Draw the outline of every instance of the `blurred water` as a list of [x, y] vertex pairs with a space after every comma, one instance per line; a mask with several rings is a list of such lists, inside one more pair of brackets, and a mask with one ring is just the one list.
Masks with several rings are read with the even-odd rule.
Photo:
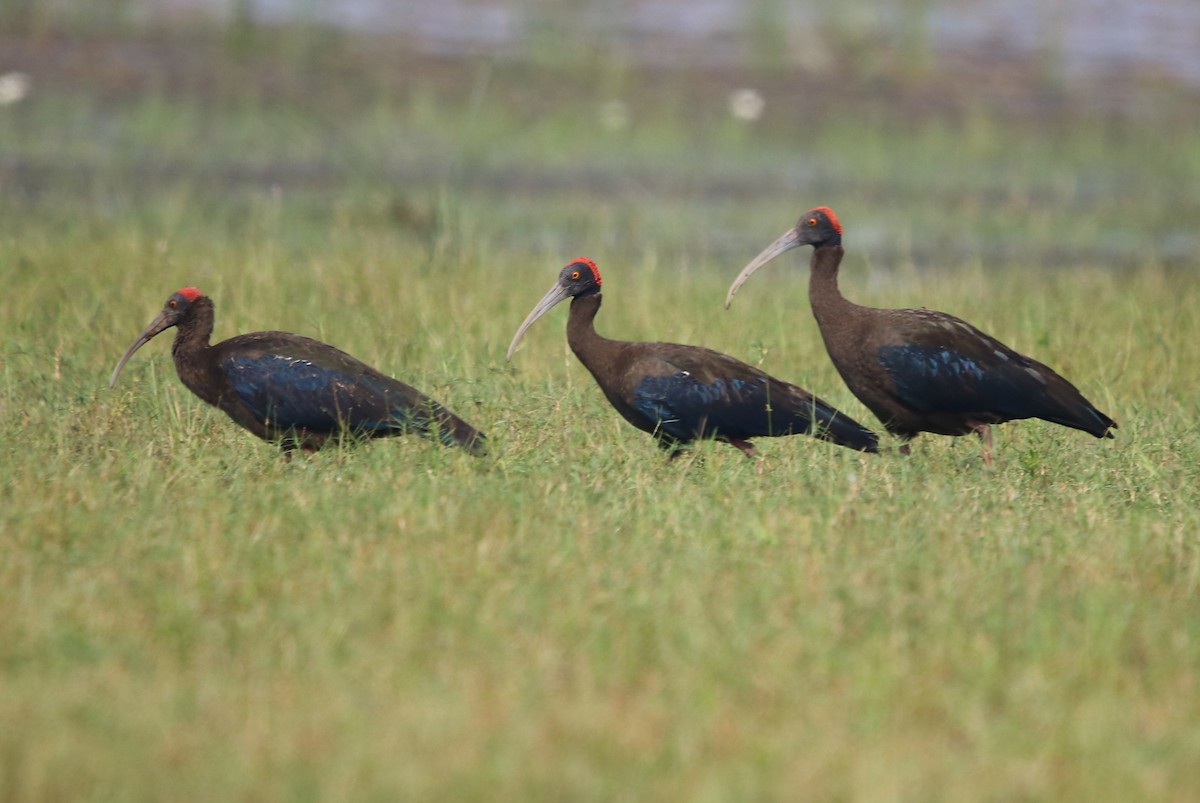
[[1043, 53], [1057, 59], [1067, 75], [1104, 74], [1129, 70], [1153, 71], [1170, 78], [1200, 84], [1200, 3], [1195, 0], [1139, 0], [1135, 2], [1118, 2], [1114, 0], [1060, 0], [1048, 3], [1037, 0], [1007, 0], [1003, 4], [982, 0], [958, 0], [952, 3], [932, 4], [928, 21], [931, 33], [938, 41], [957, 46], [995, 45], [1020, 53]]
[[557, 36], [566, 44], [620, 49], [628, 56], [649, 62], [685, 58], [732, 65], [752, 57], [754, 43], [766, 36], [782, 42], [789, 55], [803, 59], [805, 49], [821, 47], [811, 39], [821, 30], [834, 29], [884, 41], [901, 41], [934, 53], [985, 52], [992, 57], [1038, 58], [1060, 70], [1065, 77], [1114, 75], [1133, 71], [1200, 85], [1200, 0], [972, 0], [851, 0], [836, 4], [807, 0], [583, 0], [563, 3], [514, 0], [159, 0], [146, 0], [153, 13], [207, 13], [227, 18], [241, 12], [260, 22], [316, 21], [356, 30], [384, 31], [404, 35], [427, 53], [518, 52]]

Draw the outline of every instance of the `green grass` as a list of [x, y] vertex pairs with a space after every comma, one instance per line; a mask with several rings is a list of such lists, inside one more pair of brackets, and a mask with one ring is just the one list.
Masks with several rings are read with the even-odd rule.
[[[225, 75], [217, 98], [195, 91], [105, 95], [108, 84], [42, 84], [24, 104], [0, 110], [0, 138], [9, 143], [0, 190], [0, 421], [0, 772], [5, 800], [470, 799], [1191, 799], [1200, 787], [1200, 541], [1196, 241], [1200, 140], [1194, 131], [982, 116], [895, 119], [888, 128], [854, 126], [854, 111], [736, 131], [712, 108], [659, 101], [699, 90], [686, 81], [629, 96], [649, 116], [626, 132], [604, 132], [594, 121], [604, 76], [544, 76], [547, 97], [570, 100], [538, 106], [517, 67], [465, 65], [397, 92], [256, 105]], [[673, 463], [614, 413], [564, 343], [565, 308], [537, 323], [510, 365], [502, 356], [517, 325], [570, 257], [592, 255], [605, 273], [604, 334], [710, 345], [813, 389], [863, 422], [875, 422], [837, 379], [806, 306], [804, 255], [764, 269], [723, 311], [726, 286], [748, 259], [816, 202], [835, 206], [848, 229], [843, 289], [859, 302], [951, 310], [1060, 370], [1122, 425], [1114, 442], [1034, 421], [998, 427], [995, 467], [985, 468], [974, 440], [921, 437], [911, 457], [859, 455], [803, 437], [760, 441], [761, 461], [712, 443]], [[117, 358], [175, 288], [196, 283], [217, 301], [217, 337], [272, 327], [318, 336], [427, 391], [489, 433], [493, 454], [480, 460], [409, 437], [288, 461], [191, 396], [174, 376], [165, 335], [135, 356], [113, 392], [104, 387]]]

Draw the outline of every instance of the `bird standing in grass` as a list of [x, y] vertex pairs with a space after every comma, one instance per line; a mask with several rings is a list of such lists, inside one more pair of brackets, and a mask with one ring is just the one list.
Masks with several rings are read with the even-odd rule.
[[266, 331], [235, 336], [214, 345], [209, 344], [214, 322], [214, 303], [195, 288], [187, 287], [169, 296], [162, 310], [130, 346], [112, 373], [110, 387], [114, 386], [122, 367], [139, 348], [169, 327], [178, 327], [171, 351], [177, 372], [184, 385], [202, 400], [224, 411], [233, 421], [264, 440], [279, 441], [285, 453], [297, 448], [311, 452], [320, 449], [329, 439], [344, 436], [375, 438], [414, 432], [480, 455], [485, 453], [485, 436], [435, 401], [409, 385], [385, 375], [335, 347], [307, 337], [281, 331]]
[[729, 289], [726, 308], [739, 288], [755, 271], [786, 251], [805, 245], [813, 245], [809, 290], [810, 303], [831, 360], [852, 392], [881, 420], [888, 431], [907, 441], [922, 432], [956, 436], [976, 432], [984, 444], [984, 461], [991, 463], [992, 425], [1018, 419], [1038, 418], [1087, 432], [1098, 438], [1112, 438], [1116, 423], [1087, 400], [1075, 386], [1047, 366], [1021, 354], [955, 316], [925, 309], [879, 309], [857, 305], [841, 295], [836, 280], [843, 255], [841, 223], [829, 207], [817, 207], [802, 215], [797, 224], [760, 253], [741, 272]]
[[878, 436], [806, 390], [777, 379], [734, 358], [706, 348], [668, 343], [623, 342], [604, 338], [594, 329], [594, 319], [601, 305], [601, 275], [594, 261], [580, 257], [562, 269], [554, 286], [531, 311], [514, 336], [507, 355], [510, 359], [525, 331], [559, 302], [572, 298], [566, 333], [571, 349], [593, 376], [608, 400], [630, 424], [654, 436], [661, 447], [678, 456], [681, 446], [699, 438], [711, 438], [728, 443], [752, 456], [751, 437], [808, 434], [849, 448], [875, 453]]

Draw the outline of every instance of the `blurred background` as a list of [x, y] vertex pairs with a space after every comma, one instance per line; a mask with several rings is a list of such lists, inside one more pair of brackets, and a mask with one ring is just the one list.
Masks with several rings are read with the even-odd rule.
[[[838, 0], [511, 0], [1, 0], [0, 14], [0, 419], [7, 427], [0, 479], [0, 724], [0, 794], [0, 800], [240, 800], [791, 800], [801, 788], [814, 800], [1189, 800], [1198, 798], [1200, 515], [1200, 304], [1200, 3], [1195, 0]], [[614, 412], [567, 346], [561, 307], [529, 331], [511, 363], [504, 353], [522, 319], [572, 257], [592, 256], [604, 273], [603, 335], [710, 346], [809, 388], [863, 423], [876, 423], [833, 369], [805, 299], [807, 253], [790, 254], [757, 273], [725, 312], [727, 286], [748, 261], [815, 205], [832, 206], [846, 228], [842, 289], [857, 303], [947, 310], [1060, 371], [1122, 426], [1111, 443], [1030, 421], [997, 428], [997, 468], [982, 471], [974, 438], [921, 437], [909, 458], [872, 461], [801, 438], [764, 440], [760, 464], [717, 444], [671, 464]], [[112, 366], [173, 290], [198, 286], [217, 303], [216, 337], [273, 328], [318, 337], [427, 392], [487, 431], [494, 457], [474, 461], [412, 437], [286, 463], [177, 381], [164, 336], [138, 354], [109, 391]]]
[[651, 259], [665, 248], [675, 263], [735, 270], [807, 207], [833, 205], [875, 267], [1026, 264], [1194, 265], [1200, 250], [1194, 223], [1200, 210], [1200, 5], [1186, 0], [938, 1], [824, 3], [720, 0], [510, 0], [160, 0], [12, 0], [0, 12], [0, 194], [14, 204], [86, 204], [87, 214], [136, 207], [167, 231], [200, 207], [232, 236], [269, 214], [325, 217], [352, 226], [388, 226], [419, 243], [431, 258], [507, 243], [554, 264], [588, 248], [622, 259]]

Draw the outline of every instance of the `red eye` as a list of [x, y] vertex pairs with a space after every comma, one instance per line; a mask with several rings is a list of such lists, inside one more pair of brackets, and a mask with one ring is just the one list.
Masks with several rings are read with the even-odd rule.
[[818, 222], [818, 218], [812, 217], [808, 219], [808, 225], [812, 226], [816, 226]]
[[168, 301], [168, 306], [172, 308], [176, 308], [178, 306], [177, 301], [173, 300]]
[[573, 271], [570, 277], [574, 280], [578, 280], [580, 277], [580, 272], [578, 271]]

